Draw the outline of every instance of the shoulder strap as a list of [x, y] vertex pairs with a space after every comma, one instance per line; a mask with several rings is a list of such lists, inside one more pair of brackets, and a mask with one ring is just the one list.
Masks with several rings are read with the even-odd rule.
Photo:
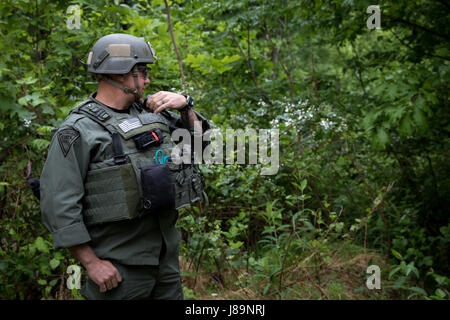
[[96, 104], [89, 100], [87, 100], [76, 107], [72, 109], [71, 113], [75, 113], [82, 114], [88, 117], [103, 127], [112, 135], [116, 130], [111, 122], [112, 118], [110, 114], [102, 107]]
[[112, 146], [113, 150], [114, 163], [117, 165], [126, 164], [126, 158], [123, 152], [122, 143], [119, 134], [115, 128], [112, 123], [113, 118], [103, 107], [99, 106], [94, 103], [90, 103], [89, 99], [88, 101], [79, 105], [71, 111], [71, 112], [85, 115], [100, 125], [110, 133], [112, 137], [113, 142]]
[[171, 133], [175, 130], [180, 128], [182, 127], [177, 126], [177, 122], [179, 118], [176, 117], [172, 112], [165, 110], [164, 109], [161, 113], [168, 121], [169, 124], [169, 128]]
[[120, 135], [117, 131], [112, 134], [113, 145], [113, 149], [114, 163], [117, 165], [125, 164], [127, 162], [125, 154], [123, 153], [122, 144], [120, 136]]

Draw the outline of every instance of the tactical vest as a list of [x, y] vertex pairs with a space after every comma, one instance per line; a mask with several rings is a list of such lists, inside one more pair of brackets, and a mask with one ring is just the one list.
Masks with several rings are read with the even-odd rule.
[[195, 202], [201, 201], [204, 181], [197, 165], [180, 163], [176, 165], [169, 160], [175, 144], [171, 139], [171, 133], [167, 119], [160, 114], [146, 113], [141, 113], [136, 117], [131, 116], [119, 123], [103, 107], [88, 99], [70, 112], [88, 117], [100, 125], [112, 135], [114, 159], [106, 159], [99, 163], [95, 163], [95, 169], [90, 168], [85, 179], [85, 192], [83, 200], [83, 216], [86, 226], [108, 222], [132, 219], [161, 210], [174, 209], [178, 210]]

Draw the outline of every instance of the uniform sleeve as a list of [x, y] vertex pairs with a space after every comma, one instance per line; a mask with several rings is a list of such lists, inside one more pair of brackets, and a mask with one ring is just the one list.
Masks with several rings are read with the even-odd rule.
[[[208, 121], [208, 120], [195, 110], [194, 111], [194, 112], [201, 123], [202, 127], [202, 133], [199, 135], [203, 137], [204, 136], [206, 131], [210, 129], [211, 129], [211, 127]], [[202, 138], [202, 151], [204, 151], [206, 147], [206, 146], [210, 144], [210, 141], [208, 140], [203, 140]], [[191, 130], [192, 135], [194, 135], [200, 134]]]
[[90, 158], [90, 148], [80, 131], [73, 127], [62, 127], [54, 134], [49, 149], [48, 156], [43, 169], [40, 182], [41, 184], [41, 202], [40, 200], [42, 219], [44, 224], [48, 230], [52, 233], [55, 248], [64, 248], [69, 247], [87, 242], [91, 240], [83, 221], [82, 214], [82, 201], [84, 194], [84, 178], [87, 172]]
[[[171, 115], [171, 119], [168, 119], [172, 127], [180, 128], [184, 128], [186, 126], [185, 125], [182, 120], [180, 115], [176, 113], [169, 111], [167, 112]], [[202, 129], [203, 133], [211, 128], [209, 123], [207, 119], [201, 115], [198, 111], [194, 110], [193, 110], [202, 125]]]
[[207, 130], [211, 129], [211, 127], [208, 121], [208, 120], [195, 110], [194, 111], [194, 112], [199, 120], [202, 124], [202, 131], [204, 134]]
[[[191, 136], [198, 136], [202, 137], [205, 133], [207, 130], [211, 129], [211, 127], [207, 119], [200, 114], [200, 113], [195, 110], [193, 110], [198, 119], [201, 123], [202, 129], [202, 133], [197, 133], [192, 129], [189, 130], [191, 134]], [[185, 128], [185, 125], [182, 120], [180, 115], [169, 111], [169, 113], [171, 116], [170, 122], [170, 126], [173, 128]], [[206, 146], [210, 144], [210, 141], [206, 140], [202, 142], [202, 149], [203, 151], [206, 147]], [[194, 143], [194, 139], [192, 139], [192, 144]], [[192, 145], [192, 148], [194, 148], [194, 145]]]

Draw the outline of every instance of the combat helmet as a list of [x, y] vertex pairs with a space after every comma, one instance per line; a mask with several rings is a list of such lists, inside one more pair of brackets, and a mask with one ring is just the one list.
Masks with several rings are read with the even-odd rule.
[[[88, 72], [96, 74], [102, 79], [121, 89], [126, 93], [132, 93], [138, 101], [140, 98], [139, 93], [137, 64], [152, 64], [156, 62], [157, 58], [154, 50], [149, 42], [145, 42], [142, 38], [126, 34], [110, 34], [99, 39], [94, 45], [88, 57]], [[110, 78], [108, 74], [128, 74], [131, 70], [134, 80], [135, 88], [129, 88], [124, 86], [120, 83]]]

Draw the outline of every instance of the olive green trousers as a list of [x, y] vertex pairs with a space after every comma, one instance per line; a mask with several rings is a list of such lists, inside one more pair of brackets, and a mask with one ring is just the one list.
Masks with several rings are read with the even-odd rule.
[[[89, 300], [143, 300], [147, 299], [156, 300], [184, 300], [182, 286], [181, 275], [179, 269], [178, 260], [174, 269], [174, 261], [170, 262], [163, 258], [159, 266], [137, 265], [127, 265], [109, 260], [118, 270], [121, 275], [122, 280], [117, 287], [102, 293], [99, 288], [100, 287], [87, 276], [86, 281], [81, 291], [82, 295]], [[172, 256], [170, 260], [174, 260]]]

